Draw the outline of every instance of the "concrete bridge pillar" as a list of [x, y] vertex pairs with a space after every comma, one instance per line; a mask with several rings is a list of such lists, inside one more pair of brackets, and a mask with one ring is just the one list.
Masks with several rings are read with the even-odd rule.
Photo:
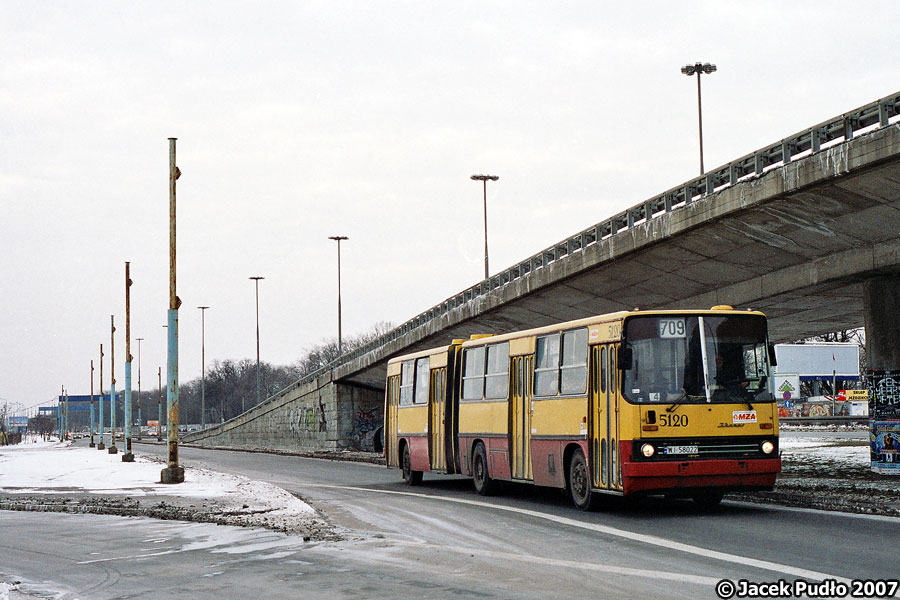
[[875, 370], [900, 370], [900, 275], [891, 275], [870, 279], [865, 283], [864, 294], [864, 311], [868, 368]]
[[869, 369], [871, 464], [872, 471], [883, 474], [900, 475], [900, 392], [900, 326], [900, 274], [872, 278], [864, 284], [864, 311], [866, 334], [867, 360]]

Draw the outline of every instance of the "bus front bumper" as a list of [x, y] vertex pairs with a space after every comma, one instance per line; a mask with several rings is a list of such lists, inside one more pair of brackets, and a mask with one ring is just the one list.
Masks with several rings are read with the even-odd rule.
[[676, 488], [680, 489], [713, 487], [735, 491], [743, 489], [772, 489], [781, 466], [780, 456], [769, 459], [715, 459], [707, 460], [622, 462], [623, 487], [625, 494], [658, 490], [662, 492]]

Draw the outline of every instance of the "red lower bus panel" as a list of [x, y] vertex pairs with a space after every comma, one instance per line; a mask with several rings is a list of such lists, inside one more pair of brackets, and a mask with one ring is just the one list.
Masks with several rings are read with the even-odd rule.
[[565, 487], [565, 476], [562, 452], [563, 442], [559, 440], [531, 440], [533, 482], [537, 485], [552, 487]]
[[489, 474], [492, 478], [510, 480], [510, 470], [508, 444], [508, 438], [487, 438], [485, 441], [487, 447], [489, 466]]
[[431, 472], [428, 445], [428, 439], [424, 436], [407, 437], [406, 439], [410, 449], [411, 467], [412, 470], [416, 471]]
[[621, 442], [620, 449], [622, 460], [623, 490], [626, 495], [642, 491], [658, 490], [662, 492], [671, 488], [719, 487], [735, 489], [743, 487], [770, 488], [775, 484], [777, 473], [781, 471], [781, 459], [777, 457], [769, 459], [722, 459], [646, 462], [642, 461], [630, 462], [630, 442]]

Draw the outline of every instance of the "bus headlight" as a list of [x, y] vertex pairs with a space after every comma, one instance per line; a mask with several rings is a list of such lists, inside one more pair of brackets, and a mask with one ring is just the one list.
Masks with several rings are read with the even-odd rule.
[[761, 451], [766, 455], [770, 454], [774, 451], [775, 447], [772, 441], [767, 440], [762, 442], [760, 446]]
[[655, 453], [655, 449], [653, 445], [648, 443], [646, 443], [641, 446], [641, 452], [645, 458], [651, 458]]

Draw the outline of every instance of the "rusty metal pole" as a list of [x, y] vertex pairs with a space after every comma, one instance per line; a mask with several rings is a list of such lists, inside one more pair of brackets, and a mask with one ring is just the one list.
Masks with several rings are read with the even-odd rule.
[[111, 443], [108, 449], [108, 454], [117, 454], [118, 450], [115, 439], [116, 435], [116, 398], [114, 368], [114, 334], [116, 330], [114, 324], [114, 315], [111, 315], [111, 358], [110, 377], [111, 381], [110, 394], [110, 415]]
[[93, 387], [93, 376], [94, 368], [93, 359], [91, 362], [90, 404], [90, 440], [89, 447], [94, 448], [96, 445], [94, 440], [95, 422], [94, 388]]
[[132, 369], [133, 356], [130, 351], [130, 288], [133, 282], [130, 277], [130, 262], [125, 261], [125, 279], [126, 339], [125, 372], [124, 408], [125, 428], [125, 452], [122, 457], [122, 462], [134, 462], [134, 456], [132, 450]]
[[100, 368], [99, 383], [100, 387], [99, 404], [99, 441], [97, 445], [97, 450], [102, 450], [106, 448], [103, 441], [104, 427], [104, 416], [103, 393], [103, 356], [104, 356], [102, 343], [100, 346]]
[[176, 293], [176, 181], [180, 175], [180, 171], [176, 165], [176, 138], [169, 138], [169, 278], [168, 343], [167, 376], [167, 422], [168, 456], [167, 467], [161, 471], [161, 482], [169, 484], [184, 482], [184, 469], [178, 465], [178, 431], [179, 417], [178, 374], [178, 312], [181, 302]]

